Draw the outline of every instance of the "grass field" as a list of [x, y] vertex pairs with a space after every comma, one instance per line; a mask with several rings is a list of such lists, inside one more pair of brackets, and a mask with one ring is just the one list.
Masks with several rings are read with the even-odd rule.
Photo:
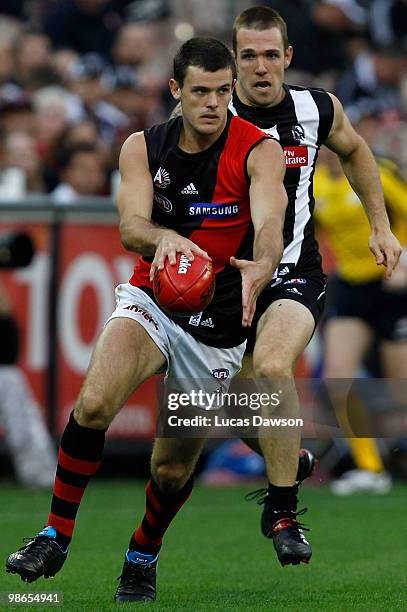
[[[407, 530], [406, 526], [407, 487], [399, 485], [387, 496], [354, 497], [350, 499], [335, 498], [327, 490], [303, 489], [300, 501], [310, 509], [304, 520], [313, 527], [309, 537], [315, 551], [311, 564], [282, 568], [277, 562], [272, 543], [261, 536], [259, 529], [260, 508], [254, 503], [246, 503], [242, 497], [248, 489], [236, 488], [220, 490], [196, 488], [192, 497], [176, 519], [167, 535], [159, 566], [157, 602], [153, 604], [153, 611], [202, 610], [246, 610], [347, 612], [353, 610], [376, 611], [407, 610]], [[121, 573], [122, 557], [130, 534], [143, 510], [144, 490], [142, 485], [128, 481], [96, 481], [90, 485], [80, 512], [75, 538], [63, 570], [54, 579], [27, 585], [16, 576], [0, 573], [0, 592], [61, 592], [64, 598], [63, 609], [68, 612], [118, 610], [112, 599], [117, 584], [115, 578]], [[21, 545], [21, 538], [35, 534], [41, 526], [48, 511], [49, 494], [24, 492], [18, 487], [3, 485], [1, 490], [0, 523], [1, 528], [0, 549], [2, 559]], [[51, 606], [7, 606], [1, 609], [44, 610]], [[122, 604], [127, 609], [141, 604]]]

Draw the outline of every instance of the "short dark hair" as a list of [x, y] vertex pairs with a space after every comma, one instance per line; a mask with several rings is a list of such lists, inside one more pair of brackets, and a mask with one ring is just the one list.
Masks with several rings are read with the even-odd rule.
[[235, 61], [231, 52], [226, 45], [217, 39], [212, 37], [194, 37], [185, 42], [181, 47], [174, 58], [173, 67], [173, 72], [174, 78], [182, 88], [188, 67], [195, 66], [202, 68], [204, 71], [213, 72], [223, 69], [230, 68], [234, 79], [236, 76], [236, 68]]
[[282, 37], [284, 48], [285, 51], [290, 45], [287, 32], [287, 26], [285, 21], [277, 11], [271, 8], [264, 6], [256, 6], [247, 9], [237, 16], [233, 25], [232, 42], [234, 52], [237, 53], [237, 32], [242, 28], [253, 29], [261, 31], [275, 27], [280, 30]]

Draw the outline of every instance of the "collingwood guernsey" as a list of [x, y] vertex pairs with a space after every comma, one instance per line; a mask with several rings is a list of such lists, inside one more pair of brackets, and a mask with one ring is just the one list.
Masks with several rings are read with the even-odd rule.
[[323, 90], [284, 85], [285, 97], [280, 103], [272, 107], [256, 107], [243, 104], [234, 92], [229, 108], [233, 114], [237, 115], [259, 127], [262, 131], [278, 140], [284, 151], [286, 162], [286, 172], [284, 182], [288, 197], [288, 204], [284, 226], [284, 251], [278, 272], [301, 274], [321, 271], [321, 259], [314, 235], [314, 229], [312, 216], [314, 207], [313, 184], [313, 177], [319, 149], [329, 135], [333, 123], [334, 109], [330, 96]]

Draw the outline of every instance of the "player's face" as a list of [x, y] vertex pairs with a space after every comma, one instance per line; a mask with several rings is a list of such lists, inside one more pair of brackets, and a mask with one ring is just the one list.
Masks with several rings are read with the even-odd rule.
[[216, 135], [224, 129], [226, 123], [227, 111], [233, 88], [233, 76], [231, 68], [223, 69], [213, 72], [208, 72], [197, 66], [189, 66], [181, 89], [173, 78], [170, 82], [171, 91], [175, 99], [181, 100], [184, 124], [190, 127], [202, 136], [211, 136]]
[[291, 45], [285, 51], [281, 32], [278, 28], [274, 27], [263, 31], [243, 28], [237, 31], [237, 41], [236, 58], [238, 71], [237, 92], [241, 100], [248, 105], [266, 107], [275, 105], [283, 99], [284, 95], [283, 85], [285, 69], [289, 66], [293, 53]]

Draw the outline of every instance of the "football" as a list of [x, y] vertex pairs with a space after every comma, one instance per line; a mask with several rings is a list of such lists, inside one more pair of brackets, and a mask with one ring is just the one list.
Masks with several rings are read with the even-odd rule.
[[164, 268], [155, 272], [153, 283], [154, 295], [158, 303], [164, 310], [174, 313], [184, 313], [195, 314], [205, 309], [211, 303], [215, 289], [215, 277], [211, 262], [205, 258], [194, 253], [194, 260], [190, 261], [184, 253], [177, 253], [177, 260], [173, 266], [166, 257]]

